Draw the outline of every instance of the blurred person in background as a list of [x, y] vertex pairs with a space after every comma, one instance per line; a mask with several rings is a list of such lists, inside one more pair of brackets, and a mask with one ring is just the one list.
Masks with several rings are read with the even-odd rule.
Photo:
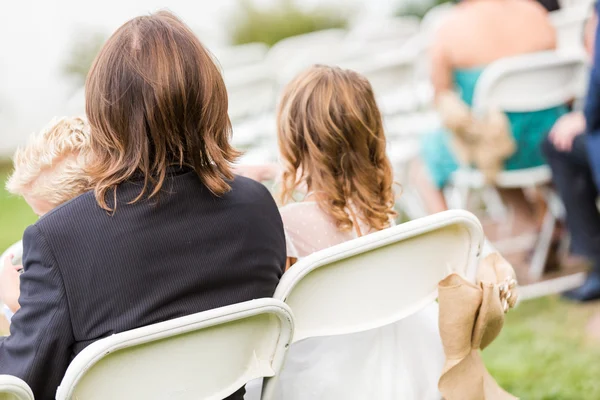
[[597, 204], [600, 180], [600, 52], [597, 48], [598, 24], [598, 3], [595, 4], [595, 11], [585, 27], [584, 45], [593, 63], [584, 111], [575, 111], [565, 115], [554, 125], [548, 138], [543, 144], [544, 153], [552, 170], [554, 184], [565, 207], [567, 227], [571, 236], [571, 250], [573, 254], [582, 256], [590, 261], [592, 268], [582, 286], [564, 293], [565, 297], [579, 302], [600, 299], [600, 215]]
[[[554, 49], [556, 45], [556, 32], [549, 20], [547, 11], [539, 4], [533, 1], [511, 0], [463, 0], [453, 8], [436, 33], [431, 47], [432, 80], [437, 102], [444, 93], [456, 91], [467, 106], [471, 106], [477, 81], [487, 65], [501, 58]], [[430, 213], [446, 210], [447, 206], [442, 190], [459, 165], [450, 145], [451, 133], [444, 128], [424, 136], [422, 144], [422, 163], [416, 170], [415, 178], [422, 197]], [[565, 106], [536, 112], [524, 113], [507, 113], [509, 126], [517, 149], [504, 163], [505, 169], [517, 169], [538, 166], [545, 163], [539, 146], [557, 119], [567, 111]], [[510, 193], [514, 204], [521, 203], [521, 207], [526, 207], [522, 193]], [[516, 211], [526, 219], [531, 219], [531, 210], [522, 208]]]

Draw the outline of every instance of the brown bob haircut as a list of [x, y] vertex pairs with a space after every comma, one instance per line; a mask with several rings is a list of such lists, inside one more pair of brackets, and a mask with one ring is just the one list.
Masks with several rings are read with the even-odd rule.
[[146, 195], [151, 198], [160, 192], [170, 166], [192, 168], [207, 188], [218, 197], [230, 190], [228, 180], [234, 179], [230, 164], [240, 155], [230, 144], [231, 126], [227, 112], [228, 102], [226, 88], [220, 71], [209, 52], [200, 42], [188, 26], [171, 13], [162, 11], [155, 14], [135, 18], [122, 25], [106, 42], [93, 64], [86, 80], [86, 112], [91, 128], [91, 141], [92, 156], [88, 170], [93, 182], [97, 202], [104, 209], [114, 211], [116, 204], [110, 206], [105, 198], [111, 190], [116, 200], [116, 186], [138, 174], [143, 176], [144, 183], [140, 193], [132, 202], [138, 201]]

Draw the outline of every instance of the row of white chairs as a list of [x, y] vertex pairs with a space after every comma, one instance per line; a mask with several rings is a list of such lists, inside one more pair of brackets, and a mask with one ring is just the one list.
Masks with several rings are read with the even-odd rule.
[[[430, 10], [421, 22], [414, 18], [406, 17], [364, 20], [347, 30], [337, 29], [324, 30], [287, 38], [277, 43], [270, 49], [263, 43], [253, 43], [237, 46], [216, 48], [214, 52], [223, 69], [230, 100], [229, 112], [232, 120], [237, 123], [273, 112], [279, 90], [300, 71], [315, 63], [338, 65], [356, 70], [369, 78], [373, 85], [384, 114], [392, 116], [415, 112], [431, 105], [432, 97], [427, 75], [427, 49], [435, 31], [454, 6], [450, 2]], [[571, 51], [581, 50], [583, 27], [591, 12], [586, 0], [582, 0], [576, 4], [551, 14], [551, 18], [558, 31], [559, 48]], [[68, 109], [83, 111], [83, 91], [75, 96]], [[244, 137], [241, 142], [250, 142], [253, 137]], [[254, 133], [260, 136], [263, 128]]]
[[[534, 112], [564, 105], [582, 96], [585, 91], [585, 78], [588, 69], [585, 57], [580, 53], [543, 52], [498, 60], [487, 67], [476, 84], [473, 105], [474, 113], [482, 115], [492, 108], [507, 112]], [[542, 277], [558, 214], [553, 203], [554, 195], [546, 188], [552, 183], [552, 175], [548, 166], [502, 171], [492, 185], [486, 183], [482, 173], [466, 165], [453, 175], [451, 183], [446, 193], [449, 205], [458, 208], [467, 208], [470, 195], [475, 191], [482, 191], [492, 216], [505, 223], [509, 220], [507, 212], [495, 188], [514, 188], [526, 190], [534, 188], [543, 189], [548, 205], [542, 228], [536, 242], [530, 267], [530, 276], [536, 280]]]
[[[376, 94], [384, 105], [384, 111], [389, 114], [401, 111], [413, 111], [417, 105], [414, 89], [416, 68], [420, 49], [399, 43], [395, 44], [388, 43], [373, 53], [366, 54], [361, 49], [352, 54], [344, 54], [342, 43], [346, 34], [344, 30], [325, 30], [283, 40], [272, 47], [263, 62], [249, 64], [232, 68], [224, 68], [224, 76], [230, 97], [229, 113], [232, 121], [241, 121], [274, 109], [278, 93], [282, 87], [301, 71], [314, 64], [338, 65], [358, 71], [371, 80]], [[405, 90], [400, 96], [389, 97], [389, 93]], [[373, 46], [363, 46], [372, 51]]]
[[295, 36], [278, 42], [271, 50], [265, 45], [261, 43], [252, 43], [234, 46], [215, 48], [214, 52], [224, 70], [231, 68], [261, 62], [267, 60], [274, 68], [290, 61], [289, 56], [296, 57], [300, 53], [304, 53], [316, 47], [324, 47], [328, 44], [335, 43], [336, 45], [333, 51], [343, 50], [344, 53], [349, 54], [356, 52], [373, 54], [385, 44], [396, 45], [419, 32], [420, 28], [420, 21], [413, 17], [397, 17], [393, 18], [375, 18], [361, 19], [352, 24], [348, 30], [342, 29], [332, 29]]
[[[264, 120], [264, 115], [273, 113], [279, 90], [300, 71], [315, 63], [337, 65], [355, 70], [366, 76], [371, 82], [384, 115], [390, 118], [416, 113], [431, 108], [433, 96], [428, 77], [428, 65], [427, 50], [435, 31], [454, 6], [450, 2], [433, 8], [421, 22], [408, 18], [393, 18], [366, 21], [348, 32], [341, 29], [324, 30], [288, 38], [277, 43], [269, 50], [262, 44], [251, 44], [215, 51], [224, 68], [224, 74], [230, 97], [230, 116], [241, 132], [233, 138], [235, 142], [243, 147], [269, 137], [273, 138], [274, 126], [256, 124], [256, 118]], [[586, 0], [570, 4], [562, 10], [550, 13], [550, 18], [558, 32], [558, 52], [583, 53], [583, 28], [592, 11]], [[404, 133], [410, 129], [392, 129], [389, 134]]]
[[[513, 57], [500, 60], [487, 67], [477, 83], [473, 106], [474, 113], [482, 115], [489, 109], [499, 109], [506, 112], [532, 112], [566, 104], [574, 99], [581, 98], [585, 92], [585, 79], [588, 69], [586, 59], [582, 53], [552, 51]], [[557, 218], [561, 217], [554, 194], [546, 188], [551, 182], [551, 173], [548, 166], [501, 172], [493, 184], [487, 184], [481, 172], [464, 165], [452, 178], [446, 192], [448, 203], [452, 208], [467, 208], [471, 195], [480, 192], [490, 215], [498, 220], [509, 221], [508, 213], [499, 196], [496, 188], [542, 189], [548, 203], [548, 207], [541, 230], [536, 238], [530, 270], [530, 276], [537, 281], [542, 275]], [[423, 217], [426, 212], [416, 190], [412, 188], [408, 177], [409, 165], [419, 154], [418, 134], [398, 134], [402, 132], [410, 132], [410, 124], [417, 125], [415, 133], [425, 128], [431, 130], [440, 125], [434, 112], [415, 116], [402, 116], [386, 120], [386, 129], [389, 143], [388, 154], [392, 162], [397, 180], [403, 185], [402, 195], [398, 199], [402, 209], [411, 218]], [[252, 148], [242, 163], [259, 163], [274, 160], [276, 141], [274, 137]], [[506, 251], [524, 250], [511, 245]]]
[[[357, 70], [369, 78], [373, 83], [375, 91], [386, 112], [391, 114], [400, 111], [414, 111], [419, 105], [418, 96], [414, 94], [415, 69], [418, 65], [417, 59], [423, 55], [422, 40], [418, 39], [421, 33], [421, 25], [418, 19], [410, 17], [362, 20], [348, 30], [340, 29], [328, 29], [287, 38], [280, 41], [268, 49], [262, 44], [254, 43], [215, 50], [215, 55], [223, 68], [224, 75], [230, 96], [229, 115], [234, 122], [245, 121], [263, 113], [273, 112], [279, 90], [297, 74], [311, 65], [318, 64], [336, 65]], [[389, 96], [391, 92], [405, 90], [397, 96]], [[252, 139], [243, 138], [242, 142], [247, 142]]]
[[[464, 211], [448, 211], [381, 231], [323, 250], [301, 260], [283, 275], [272, 299], [260, 299], [208, 311], [117, 334], [93, 343], [76, 356], [67, 371], [55, 397], [60, 400], [141, 399], [220, 400], [234, 393], [247, 382], [263, 377], [261, 400], [272, 400], [279, 372], [284, 368], [286, 352], [294, 343], [307, 338], [350, 334], [384, 326], [408, 317], [435, 301], [438, 282], [452, 272], [473, 280], [484, 245], [483, 230], [477, 218]], [[34, 400], [33, 395], [26, 383], [14, 377], [0, 375], [0, 397], [15, 400]]]

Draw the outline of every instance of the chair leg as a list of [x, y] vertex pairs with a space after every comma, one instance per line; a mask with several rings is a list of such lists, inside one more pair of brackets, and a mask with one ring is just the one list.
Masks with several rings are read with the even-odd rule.
[[496, 221], [500, 222], [501, 221], [505, 222], [508, 221], [509, 213], [499, 193], [497, 188], [493, 186], [487, 186], [483, 189], [482, 196], [483, 200], [485, 204], [488, 214]]
[[556, 223], [556, 219], [551, 210], [549, 208], [545, 215], [537, 242], [534, 251], [529, 272], [529, 276], [533, 279], [538, 280], [542, 277], [553, 237], [554, 230]]
[[467, 209], [470, 193], [470, 189], [468, 186], [464, 186], [449, 186], [444, 189], [444, 195], [449, 208], [452, 209]]
[[555, 191], [549, 188], [543, 192], [547, 202], [549, 209], [558, 220], [564, 220], [566, 213], [564, 206], [560, 198]]
[[274, 400], [274, 394], [278, 379], [278, 375], [276, 375], [272, 377], [266, 377], [263, 379], [263, 383], [261, 395], [261, 400]]

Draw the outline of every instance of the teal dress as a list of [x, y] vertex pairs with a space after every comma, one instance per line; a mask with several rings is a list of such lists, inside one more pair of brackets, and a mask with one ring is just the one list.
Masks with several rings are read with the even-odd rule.
[[[545, 164], [540, 145], [542, 141], [547, 135], [557, 119], [568, 111], [567, 106], [562, 106], [534, 112], [518, 113], [506, 113], [511, 127], [511, 131], [517, 145], [517, 150], [510, 158], [505, 161], [505, 170], [520, 169], [539, 166]], [[421, 147], [421, 154], [424, 161], [436, 186], [440, 188], [445, 186], [453, 172], [460, 167], [450, 149], [450, 133], [444, 127], [423, 136]], [[463, 101], [470, 106], [472, 105], [474, 91], [477, 82], [484, 68], [467, 69], [455, 70], [453, 74], [454, 84], [460, 94]]]

